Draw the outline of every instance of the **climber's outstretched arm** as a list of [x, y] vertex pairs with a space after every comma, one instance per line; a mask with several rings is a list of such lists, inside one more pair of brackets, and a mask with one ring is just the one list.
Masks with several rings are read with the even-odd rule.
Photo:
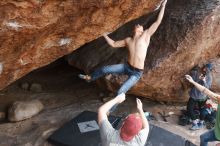
[[162, 3], [161, 10], [160, 11], [157, 19], [146, 31], [151, 37], [155, 32], [159, 26], [161, 22], [164, 15], [165, 8], [167, 1], [168, 0], [164, 0]]
[[108, 35], [108, 33], [104, 33], [103, 36], [109, 45], [114, 48], [125, 47], [126, 45], [126, 39], [117, 41], [112, 40]]

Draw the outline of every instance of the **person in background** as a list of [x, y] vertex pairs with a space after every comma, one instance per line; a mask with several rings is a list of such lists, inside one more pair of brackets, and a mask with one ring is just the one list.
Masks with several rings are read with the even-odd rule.
[[220, 94], [217, 94], [211, 91], [207, 88], [194, 81], [192, 77], [189, 75], [187, 75], [185, 76], [188, 81], [194, 85], [196, 89], [197, 89], [201, 92], [210, 97], [210, 99], [214, 102], [218, 104], [217, 110], [216, 121], [214, 128], [215, 129], [210, 130], [207, 132], [206, 132], [200, 136], [200, 146], [207, 146], [208, 144], [208, 142], [216, 141], [220, 141]]
[[[204, 115], [203, 117], [201, 113], [199, 119], [197, 116], [198, 115], [195, 110], [195, 107], [198, 107], [198, 110], [201, 112], [201, 110], [204, 106], [206, 102], [207, 98], [207, 95], [206, 95], [200, 91], [195, 87], [194, 87], [190, 90], [189, 95], [190, 97], [188, 102], [187, 105], [187, 112], [190, 118], [193, 120], [191, 130], [196, 130], [200, 129], [204, 127]], [[191, 72], [193, 80], [199, 84], [209, 89], [211, 86], [212, 82], [212, 78], [211, 71], [213, 67], [214, 66], [210, 63], [209, 63], [205, 65], [202, 70], [202, 73], [199, 72], [198, 69], [196, 71], [195, 69]]]
[[142, 105], [142, 102], [138, 99], [136, 99], [137, 105], [137, 113], [134, 113], [130, 114], [125, 118], [121, 127], [119, 130], [114, 129], [108, 120], [107, 114], [108, 112], [114, 105], [122, 103], [125, 99], [125, 94], [123, 93], [111, 100], [102, 105], [98, 110], [98, 123], [100, 128], [100, 132], [102, 144], [102, 146], [144, 146], [146, 142], [148, 136], [149, 130], [149, 125], [144, 113]]

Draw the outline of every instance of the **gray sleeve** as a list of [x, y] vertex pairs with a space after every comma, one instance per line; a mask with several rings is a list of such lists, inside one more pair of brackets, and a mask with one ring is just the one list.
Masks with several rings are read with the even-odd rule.
[[149, 128], [145, 128], [141, 130], [138, 134], [138, 143], [141, 145], [145, 145], [146, 142], [148, 137], [149, 132]]
[[203, 86], [207, 88], [208, 88], [208, 85], [206, 81], [200, 80], [198, 83]]
[[110, 134], [112, 134], [115, 130], [112, 126], [108, 120], [104, 120], [103, 122], [102, 120], [100, 127], [100, 131], [101, 137], [106, 138], [110, 136]]
[[199, 77], [198, 70], [195, 70], [195, 69], [191, 71], [190, 74], [192, 76], [193, 80], [197, 82], [199, 79]]
[[211, 88], [212, 80], [211, 70], [210, 72], [209, 68], [206, 74], [206, 78], [207, 88]]

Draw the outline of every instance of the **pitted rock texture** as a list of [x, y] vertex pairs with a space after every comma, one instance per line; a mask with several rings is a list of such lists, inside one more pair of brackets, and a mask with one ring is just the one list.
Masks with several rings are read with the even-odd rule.
[[[140, 81], [128, 92], [131, 94], [146, 97], [154, 100], [172, 102], [186, 102], [188, 99], [188, 89], [184, 77], [192, 68], [198, 64], [204, 64], [210, 60], [217, 57], [218, 58], [220, 54], [220, 26], [219, 28], [220, 20], [220, 1], [212, 0], [208, 1], [204, 0], [194, 0], [190, 1], [186, 0], [169, 0], [165, 11], [165, 15], [161, 25], [154, 36], [152, 37], [146, 58], [144, 74]], [[103, 38], [100, 38], [82, 47], [67, 57], [69, 64], [73, 65], [83, 70], [87, 73], [91, 72], [96, 68], [105, 65], [126, 62], [126, 57], [127, 53], [126, 49], [114, 49], [109, 47], [106, 43]], [[118, 40], [131, 35], [134, 24], [143, 24], [147, 28], [156, 20], [157, 12], [142, 17], [123, 26], [110, 35], [111, 39]], [[99, 82], [100, 86], [104, 86], [113, 91], [117, 90], [122, 82], [126, 80], [126, 76], [114, 76], [108, 76]]]
[[217, 92], [220, 92], [220, 58], [218, 59], [216, 59], [212, 61], [214, 66], [214, 70], [212, 71], [213, 79], [212, 89]]
[[86, 43], [98, 38], [104, 31], [112, 31], [123, 25], [125, 23], [133, 19], [137, 18], [154, 10], [160, 2], [160, 0], [80, 0], [67, 0], [63, 1], [55, 0], [30, 0], [26, 1], [8, 0], [1, 0], [0, 3], [0, 77], [0, 89], [2, 89], [11, 83], [25, 75], [31, 71], [46, 65], [63, 56], [75, 50]]

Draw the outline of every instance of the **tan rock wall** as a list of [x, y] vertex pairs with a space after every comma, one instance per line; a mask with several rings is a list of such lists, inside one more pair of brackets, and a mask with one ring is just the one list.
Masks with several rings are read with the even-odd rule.
[[125, 23], [144, 14], [148, 13], [153, 10], [160, 1], [161, 0], [146, 1], [148, 0], [70, 0], [61, 1], [59, 0], [29, 0], [25, 1], [9, 0], [1, 0], [0, 3], [0, 82], [0, 89], [2, 89], [11, 83], [33, 70], [46, 65], [78, 48], [88, 42], [100, 36], [103, 32], [107, 31], [114, 30]]
[[[153, 100], [166, 101], [185, 102], [188, 98], [188, 93], [185, 87], [184, 75], [188, 73], [196, 64], [203, 64], [220, 55], [220, 26], [219, 28], [220, 20], [220, 2], [215, 0], [206, 1], [196, 0], [191, 1], [185, 0], [169, 0], [165, 11], [165, 15], [161, 25], [154, 36], [152, 37], [145, 63], [145, 69], [144, 74], [140, 81], [128, 93], [153, 99]], [[98, 67], [109, 64], [113, 64], [121, 62], [126, 62], [126, 49], [114, 49], [109, 47], [102, 37], [97, 40], [84, 46], [68, 57], [69, 63], [83, 70], [88, 73]], [[115, 40], [121, 39], [131, 34], [132, 29], [135, 23], [144, 24], [147, 29], [157, 17], [156, 11], [148, 16], [144, 16], [120, 28], [109, 36]], [[126, 78], [125, 76], [110, 76], [103, 81], [100, 85], [102, 86], [106, 85], [109, 90], [117, 90], [119, 86]]]

